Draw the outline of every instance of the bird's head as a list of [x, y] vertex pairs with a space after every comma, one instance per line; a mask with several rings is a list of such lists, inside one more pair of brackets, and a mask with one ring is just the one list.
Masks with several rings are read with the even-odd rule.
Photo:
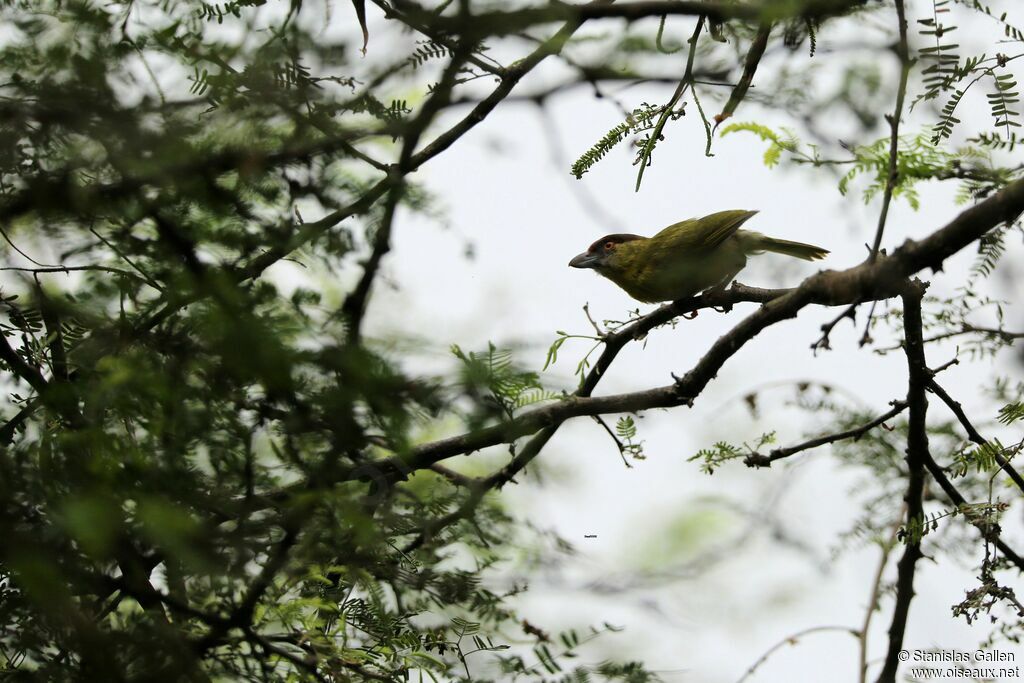
[[619, 249], [622, 244], [647, 238], [633, 234], [620, 234], [607, 235], [596, 241], [584, 252], [572, 258], [568, 265], [575, 268], [592, 268], [601, 271], [608, 268], [614, 268], [619, 254]]

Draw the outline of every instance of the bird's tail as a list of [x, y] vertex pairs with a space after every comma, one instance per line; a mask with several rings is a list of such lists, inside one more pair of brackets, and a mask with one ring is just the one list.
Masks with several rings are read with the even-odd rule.
[[810, 244], [774, 238], [762, 235], [757, 246], [759, 250], [782, 254], [809, 261], [819, 260], [825, 257], [830, 251], [823, 248]]

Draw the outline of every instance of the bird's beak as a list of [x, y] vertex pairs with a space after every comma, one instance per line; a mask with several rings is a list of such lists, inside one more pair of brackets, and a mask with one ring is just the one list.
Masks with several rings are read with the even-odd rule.
[[585, 252], [572, 258], [568, 264], [569, 267], [580, 268], [595, 268], [598, 266], [599, 256]]

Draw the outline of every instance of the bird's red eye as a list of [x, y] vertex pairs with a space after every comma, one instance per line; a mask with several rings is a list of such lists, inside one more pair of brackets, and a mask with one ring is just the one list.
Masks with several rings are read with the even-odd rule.
[[605, 243], [604, 247], [606, 251], [610, 251], [614, 249], [615, 247], [615, 243], [611, 241], [609, 241]]

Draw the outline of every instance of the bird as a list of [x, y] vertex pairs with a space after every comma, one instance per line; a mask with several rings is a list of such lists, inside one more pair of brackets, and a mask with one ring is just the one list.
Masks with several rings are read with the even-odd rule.
[[727, 210], [669, 225], [651, 238], [627, 233], [609, 234], [596, 241], [584, 252], [574, 257], [568, 264], [572, 268], [593, 269], [617, 285], [633, 298], [644, 303], [671, 301], [695, 295], [709, 289], [726, 287], [745, 266], [748, 256], [770, 252], [812, 261], [824, 258], [830, 251], [814, 245], [775, 238], [739, 227], [759, 212], [744, 210]]

